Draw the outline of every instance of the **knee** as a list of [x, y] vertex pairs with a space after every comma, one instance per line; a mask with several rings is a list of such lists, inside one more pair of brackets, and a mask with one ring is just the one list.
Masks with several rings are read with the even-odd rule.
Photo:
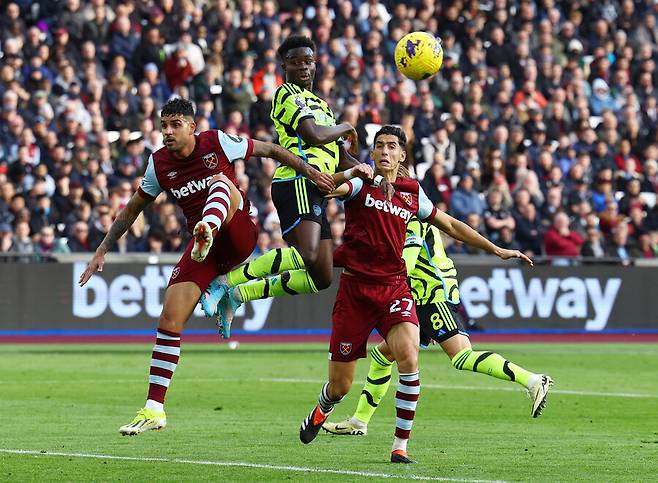
[[343, 398], [349, 391], [352, 385], [352, 381], [348, 379], [344, 378], [345, 379], [331, 380], [329, 387], [329, 396], [335, 401]]
[[313, 248], [305, 249], [298, 249], [310, 276], [315, 286], [319, 290], [323, 290], [329, 287], [332, 282], [332, 266], [325, 266], [320, 260], [317, 247]]
[[167, 313], [163, 311], [159, 318], [158, 323], [158, 328], [163, 329], [168, 331], [180, 333], [183, 329], [184, 323], [176, 320]]
[[319, 254], [319, 250], [317, 244], [316, 246], [296, 247], [297, 250], [302, 258], [304, 263], [306, 267], [311, 268], [315, 266], [318, 260]]
[[226, 183], [229, 187], [234, 186], [230, 179], [224, 174], [223, 173], [219, 173], [219, 174], [213, 176], [210, 180], [209, 186], [217, 182], [222, 182]]
[[472, 351], [470, 347], [467, 347], [457, 352], [453, 355], [448, 354], [451, 360], [452, 365], [455, 369], [460, 370], [464, 369], [464, 365]]
[[315, 286], [318, 290], [318, 291], [326, 289], [331, 285], [332, 279], [332, 275], [330, 271], [326, 272], [323, 271], [318, 274], [314, 273], [311, 273], [312, 278]]
[[418, 348], [410, 346], [402, 349], [396, 356], [399, 373], [409, 373], [414, 372], [418, 370]]

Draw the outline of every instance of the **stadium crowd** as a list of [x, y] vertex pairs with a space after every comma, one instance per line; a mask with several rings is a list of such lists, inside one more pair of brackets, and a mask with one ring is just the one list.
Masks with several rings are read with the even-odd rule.
[[[614, 257], [658, 257], [658, 67], [658, 0], [537, 1], [319, 0], [306, 2], [263, 0], [218, 0], [32, 1], [0, 2], [0, 251], [19, 255], [93, 251], [138, 185], [149, 155], [161, 145], [158, 111], [170, 96], [188, 97], [196, 103], [198, 129], [219, 128], [229, 133], [273, 141], [273, 127], [269, 117], [272, 93], [283, 81], [275, 49], [289, 33], [303, 33], [313, 38], [317, 46], [316, 91], [345, 122], [353, 123], [359, 134], [362, 160], [368, 160], [368, 142], [377, 125], [396, 122], [407, 132], [410, 168], [435, 204], [482, 232], [502, 247], [520, 249], [531, 255]], [[158, 253], [180, 250], [189, 237], [172, 201], [161, 195], [122, 239], [116, 250]], [[437, 77], [417, 83], [404, 79], [394, 68], [393, 51], [398, 38], [415, 29], [435, 33], [443, 41], [444, 65]], [[250, 195], [261, 230], [256, 254], [284, 244], [269, 191], [274, 162], [263, 158], [257, 163], [236, 163], [240, 187]], [[339, 245], [345, 222], [340, 205], [332, 202], [328, 211], [335, 243]], [[452, 254], [473, 253], [457, 242], [446, 248]]]

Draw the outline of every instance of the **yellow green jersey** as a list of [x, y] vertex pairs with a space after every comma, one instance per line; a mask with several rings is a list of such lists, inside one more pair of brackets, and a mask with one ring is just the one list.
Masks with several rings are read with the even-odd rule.
[[446, 302], [455, 304], [459, 303], [459, 292], [456, 269], [453, 260], [446, 255], [439, 229], [414, 217], [407, 226], [405, 245], [403, 253], [413, 297], [417, 305], [422, 305]]
[[[335, 173], [339, 162], [339, 144], [335, 141], [323, 145], [313, 146], [305, 143], [297, 132], [298, 125], [303, 119], [313, 118], [318, 126], [336, 126], [336, 120], [334, 114], [325, 101], [308, 90], [291, 83], [285, 83], [278, 88], [274, 94], [270, 116], [275, 126], [278, 136], [278, 141], [281, 146], [302, 158], [322, 172], [331, 174]], [[284, 179], [297, 177], [297, 173], [291, 167], [280, 165], [274, 175], [274, 179]]]

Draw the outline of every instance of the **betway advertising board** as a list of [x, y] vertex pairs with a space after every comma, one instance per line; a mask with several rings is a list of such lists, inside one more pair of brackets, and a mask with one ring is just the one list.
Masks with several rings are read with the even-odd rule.
[[[658, 329], [658, 269], [650, 267], [589, 266], [585, 267], [535, 267], [470, 265], [462, 267], [459, 274], [461, 298], [471, 316], [491, 329], [572, 329], [594, 331], [609, 329], [648, 328]], [[103, 272], [94, 276], [85, 287], [79, 287], [77, 281], [85, 265], [81, 263], [67, 264], [9, 264], [0, 265], [0, 330], [54, 329], [134, 329], [154, 327], [161, 310], [164, 290], [173, 269], [173, 265], [106, 264]], [[238, 312], [234, 328], [254, 332], [264, 329], [328, 329], [338, 280], [337, 275], [331, 288], [318, 294], [264, 300], [246, 303]], [[199, 305], [187, 327], [212, 328], [214, 321], [204, 318]]]

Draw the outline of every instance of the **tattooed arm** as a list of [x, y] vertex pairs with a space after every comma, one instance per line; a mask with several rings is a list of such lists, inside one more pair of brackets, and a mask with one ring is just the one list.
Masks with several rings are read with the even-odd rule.
[[138, 216], [151, 201], [142, 197], [139, 193], [135, 193], [131, 198], [126, 206], [118, 215], [110, 227], [110, 229], [97, 249], [92, 259], [85, 270], [80, 277], [79, 282], [81, 287], [90, 279], [94, 272], [103, 270], [104, 260], [105, 255], [118, 239], [122, 237], [126, 231], [130, 228]]

